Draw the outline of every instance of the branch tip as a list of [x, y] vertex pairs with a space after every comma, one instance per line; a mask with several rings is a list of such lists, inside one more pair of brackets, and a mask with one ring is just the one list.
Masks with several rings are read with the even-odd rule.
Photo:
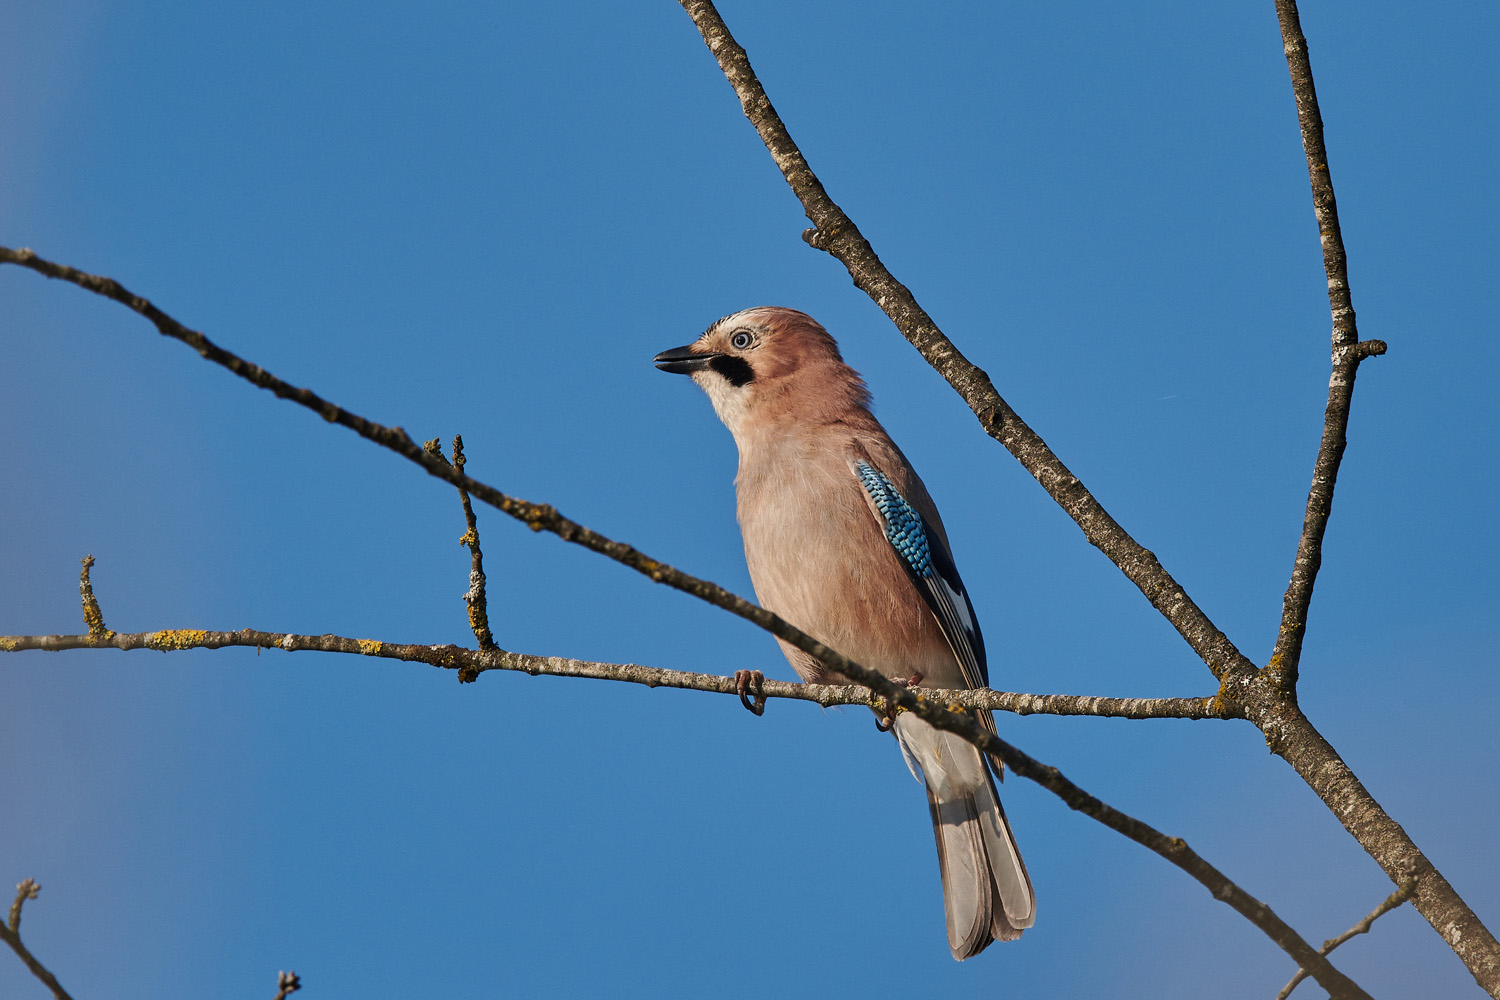
[[100, 608], [91, 585], [90, 572], [95, 563], [94, 557], [90, 554], [83, 559], [79, 586], [82, 604], [83, 617], [91, 639], [107, 642], [114, 633], [106, 627]]
[[17, 895], [9, 910], [8, 919], [8, 927], [12, 933], [16, 933], [19, 929], [23, 905], [26, 900], [35, 900], [38, 896], [41, 886], [33, 879], [28, 877], [17, 885]]
[[6, 924], [0, 927], [0, 937], [17, 955], [33, 975], [51, 990], [55, 1000], [72, 1000], [53, 974], [43, 966], [22, 942], [19, 933], [22, 907], [26, 901], [36, 899], [41, 887], [33, 878], [26, 878], [17, 885], [17, 895], [11, 906]]
[[[1327, 940], [1319, 950], [1319, 954], [1325, 956], [1357, 935], [1369, 932], [1374, 922], [1386, 913], [1397, 908], [1409, 899], [1416, 891], [1418, 881], [1414, 873], [1407, 875], [1396, 889], [1370, 913], [1351, 928], [1335, 938]], [[1309, 976], [1305, 968], [1299, 968], [1293, 976], [1277, 995], [1276, 1000], [1286, 1000], [1299, 984]]]
[[[464, 595], [471, 630], [481, 651], [490, 651], [496, 648], [487, 615], [486, 579], [483, 568], [483, 558], [476, 518], [468, 492], [459, 486], [459, 493], [467, 530], [460, 540], [471, 552], [471, 566], [468, 589]], [[463, 450], [463, 441], [460, 434], [455, 434], [452, 444], [452, 466], [462, 477], [467, 460]], [[477, 673], [460, 670], [459, 683], [471, 682], [477, 678]]]

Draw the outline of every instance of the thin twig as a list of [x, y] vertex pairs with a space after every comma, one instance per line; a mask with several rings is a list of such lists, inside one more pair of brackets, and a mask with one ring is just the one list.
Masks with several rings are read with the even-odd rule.
[[[31, 251], [0, 247], [0, 262], [15, 263], [50, 277], [65, 280], [124, 304], [151, 320], [160, 332], [193, 347], [200, 355], [282, 398], [289, 399], [421, 465], [429, 474], [447, 481], [538, 530], [546, 530], [605, 555], [648, 576], [736, 614], [813, 656], [835, 673], [864, 686], [899, 709], [909, 710], [936, 728], [951, 731], [1062, 797], [1069, 805], [1154, 851], [1204, 884], [1216, 897], [1231, 905], [1287, 952], [1298, 964], [1312, 968], [1315, 979], [1335, 996], [1365, 997], [1365, 992], [1331, 965], [1266, 906], [1248, 895], [1176, 838], [1171, 838], [1085, 794], [1053, 768], [1046, 768], [983, 729], [972, 716], [954, 710], [853, 661], [801, 632], [784, 620], [710, 582], [691, 576], [567, 519], [550, 506], [521, 501], [459, 472], [439, 457], [429, 455], [399, 427], [388, 428], [346, 410], [310, 391], [279, 380], [261, 367], [224, 350], [110, 279], [44, 260]], [[1234, 696], [1221, 687], [1217, 701], [1226, 711]]]
[[[1398, 907], [1411, 897], [1417, 886], [1416, 877], [1408, 877], [1399, 887], [1369, 914], [1348, 930], [1333, 939], [1326, 941], [1318, 952], [1325, 956], [1357, 935], [1367, 933], [1377, 919], [1386, 913]], [[1298, 985], [1309, 976], [1307, 971], [1300, 968], [1278, 994], [1275, 1000], [1286, 1000]]]
[[53, 974], [42, 965], [22, 942], [19, 933], [22, 908], [25, 901], [37, 898], [41, 886], [32, 879], [28, 878], [18, 884], [16, 897], [10, 908], [7, 924], [0, 927], [0, 936], [20, 958], [34, 976], [50, 989], [56, 1000], [73, 1000]]
[[[84, 635], [0, 636], [0, 651], [101, 649], [174, 651], [234, 647], [357, 654], [426, 664], [476, 675], [493, 670], [524, 672], [533, 676], [577, 677], [632, 683], [646, 686], [737, 695], [734, 677], [633, 664], [592, 661], [512, 652], [496, 647], [482, 651], [451, 645], [404, 644], [326, 634], [314, 636], [252, 630], [220, 631], [177, 629], [138, 633], [112, 633], [106, 640]], [[955, 690], [918, 688], [920, 694], [957, 710], [985, 709], [1023, 715], [1086, 716], [1109, 718], [1202, 720], [1237, 718], [1217, 707], [1215, 697], [1137, 698], [1007, 692], [989, 689]], [[814, 685], [766, 679], [762, 691], [769, 698], [809, 702], [826, 707], [851, 706], [879, 707], [883, 702], [862, 685]]]
[[14, 933], [19, 933], [23, 904], [28, 900], [33, 900], [37, 898], [41, 886], [33, 879], [28, 877], [17, 885], [17, 894], [9, 910], [7, 925], [10, 931]]
[[1331, 178], [1320, 109], [1317, 100], [1306, 39], [1302, 32], [1296, 0], [1274, 0], [1285, 54], [1289, 69], [1323, 251], [1325, 271], [1333, 323], [1333, 348], [1355, 344], [1359, 340], [1348, 283], [1347, 261], [1339, 224], [1337, 205]]
[[[495, 649], [487, 615], [486, 579], [483, 570], [483, 559], [475, 514], [467, 491], [460, 486], [458, 490], [466, 524], [465, 532], [459, 543], [469, 548], [471, 555], [471, 566], [468, 591], [464, 595], [471, 629], [481, 650]], [[452, 446], [453, 454], [451, 466], [462, 475], [466, 463], [461, 435], [455, 435]], [[442, 457], [437, 438], [424, 443], [424, 449], [430, 454]], [[473, 682], [477, 675], [460, 670], [459, 677], [460, 683]]]
[[1306, 39], [1302, 33], [1296, 0], [1276, 0], [1275, 5], [1295, 100], [1322, 249], [1332, 321], [1332, 370], [1323, 428], [1292, 573], [1283, 602], [1283, 611], [1273, 654], [1266, 669], [1272, 681], [1286, 697], [1294, 697], [1313, 590], [1321, 564], [1321, 548], [1331, 511], [1337, 477], [1346, 444], [1353, 390], [1360, 361], [1386, 353], [1384, 341], [1360, 342], [1348, 279], [1347, 262]]
[[91, 585], [90, 572], [95, 562], [93, 555], [88, 555], [83, 559], [80, 577], [80, 591], [84, 620], [90, 635], [97, 639], [104, 639], [112, 634], [105, 625], [103, 617]]
[[278, 976], [278, 992], [273, 1000], [283, 1000], [291, 994], [301, 989], [302, 985], [298, 974], [294, 971], [279, 971]]

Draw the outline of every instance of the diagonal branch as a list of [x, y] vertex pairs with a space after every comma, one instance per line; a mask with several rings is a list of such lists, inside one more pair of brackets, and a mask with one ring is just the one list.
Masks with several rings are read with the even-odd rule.
[[63, 280], [120, 303], [150, 320], [162, 334], [187, 344], [205, 358], [283, 399], [288, 399], [416, 463], [433, 476], [446, 481], [537, 531], [546, 531], [601, 554], [644, 575], [742, 617], [809, 654], [843, 676], [885, 694], [898, 694], [898, 687], [878, 672], [865, 668], [814, 639], [777, 616], [711, 582], [690, 575], [654, 559], [627, 544], [610, 539], [563, 516], [554, 507], [513, 497], [473, 478], [416, 444], [401, 427], [386, 427], [343, 408], [307, 389], [291, 385], [259, 366], [220, 347], [199, 332], [188, 328], [112, 279], [88, 273], [38, 257], [32, 250], [0, 247], [0, 263], [13, 263], [57, 280]]
[[22, 908], [27, 900], [36, 899], [41, 886], [29, 877], [17, 885], [17, 895], [9, 910], [8, 921], [0, 927], [0, 938], [14, 951], [35, 977], [48, 987], [56, 1000], [71, 1000], [70, 996], [50, 971], [46, 969], [21, 941], [19, 930]]
[[951, 384], [974, 412], [985, 431], [1007, 449], [1081, 528], [1086, 538], [1109, 558], [1183, 637], [1221, 681], [1244, 683], [1257, 669], [1212, 622], [1150, 551], [1133, 539], [999, 394], [986, 373], [964, 357], [904, 286], [885, 267], [853, 221], [834, 203], [790, 136], [754, 72], [744, 49], [736, 42], [710, 0], [678, 0], [694, 21], [740, 101], [742, 107], [815, 227], [803, 236], [813, 247], [827, 251], [843, 263], [857, 286], [868, 294], [931, 365]]
[[1346, 435], [1358, 365], [1365, 358], [1385, 354], [1387, 344], [1377, 340], [1360, 343], [1348, 280], [1347, 263], [1308, 51], [1295, 0], [1276, 0], [1275, 4], [1298, 115], [1322, 249], [1332, 320], [1332, 368], [1325, 420], [1291, 578], [1283, 602], [1283, 612], [1273, 655], [1267, 668], [1273, 682], [1289, 697], [1294, 697], [1308, 613], [1321, 560], [1321, 548], [1331, 510], [1335, 484], [1347, 440]]
[[[1375, 920], [1391, 910], [1395, 909], [1411, 897], [1417, 886], [1417, 880], [1413, 877], [1409, 877], [1370, 913], [1355, 925], [1335, 938], [1325, 941], [1318, 953], [1326, 956], [1357, 935], [1369, 932]], [[1278, 994], [1275, 1000], [1286, 1000], [1295, 989], [1309, 975], [1305, 969], [1299, 969]]]

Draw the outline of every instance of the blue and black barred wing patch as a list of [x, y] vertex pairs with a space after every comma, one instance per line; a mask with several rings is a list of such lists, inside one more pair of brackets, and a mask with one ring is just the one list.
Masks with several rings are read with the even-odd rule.
[[867, 462], [859, 461], [852, 466], [881, 523], [885, 535], [926, 603], [932, 611], [957, 659], [969, 687], [988, 687], [984, 642], [973, 609], [951, 557], [927, 521], [900, 493], [888, 477]]

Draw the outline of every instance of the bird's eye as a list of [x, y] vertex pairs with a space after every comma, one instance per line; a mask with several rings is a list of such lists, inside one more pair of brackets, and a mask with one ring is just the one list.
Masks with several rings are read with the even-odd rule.
[[753, 337], [749, 332], [742, 330], [735, 333], [732, 337], [730, 342], [733, 347], [740, 350], [748, 348], [753, 342]]

